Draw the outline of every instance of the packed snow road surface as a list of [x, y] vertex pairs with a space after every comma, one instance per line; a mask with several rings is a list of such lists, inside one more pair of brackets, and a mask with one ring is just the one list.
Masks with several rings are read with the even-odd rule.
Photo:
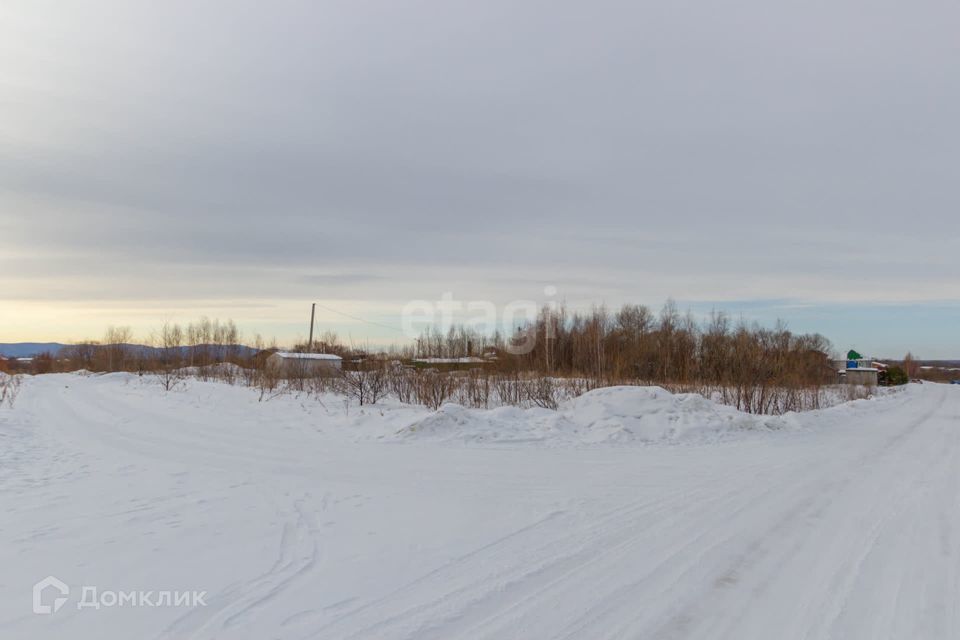
[[[261, 403], [251, 390], [195, 381], [168, 394], [151, 381], [124, 376], [55, 375], [29, 379], [14, 407], [0, 410], [0, 638], [480, 639], [729, 638], [862, 638], [943, 639], [960, 637], [960, 387], [917, 385], [890, 396], [772, 422], [721, 418], [716, 427], [687, 439], [631, 439], [632, 425], [651, 429], [619, 391], [566, 409], [561, 427], [543, 412], [499, 411], [488, 414], [447, 408], [459, 438], [437, 438], [437, 417], [413, 407], [346, 408], [341, 400], [282, 397]], [[51, 575], [70, 591], [48, 584], [39, 597], [51, 613], [32, 612], [32, 586]], [[204, 606], [173, 605], [178, 594], [201, 592]], [[618, 419], [629, 426], [613, 438], [597, 438], [592, 429], [613, 429]], [[516, 435], [553, 434], [563, 446], [544, 446], [547, 440]]]

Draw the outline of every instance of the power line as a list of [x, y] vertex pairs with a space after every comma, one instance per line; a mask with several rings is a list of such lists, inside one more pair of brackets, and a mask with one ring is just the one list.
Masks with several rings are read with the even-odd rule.
[[318, 303], [317, 306], [326, 311], [370, 325], [382, 327], [403, 334], [403, 330], [400, 328], [382, 323], [366, 319], [332, 308], [326, 306]]

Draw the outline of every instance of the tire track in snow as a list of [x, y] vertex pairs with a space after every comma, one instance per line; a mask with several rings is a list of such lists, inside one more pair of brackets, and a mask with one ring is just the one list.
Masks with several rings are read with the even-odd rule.
[[[747, 589], [760, 594], [777, 580], [785, 566], [799, 558], [815, 532], [828, 538], [822, 548], [829, 548], [829, 541], [841, 538], [821, 532], [827, 511], [842, 503], [845, 492], [861, 489], [883, 497], [882, 501], [869, 503], [870, 513], [877, 513], [868, 526], [856, 526], [852, 538], [843, 537], [845, 552], [833, 554], [838, 556], [832, 581], [845, 585], [830, 590], [830, 600], [813, 608], [821, 613], [804, 618], [822, 620], [831, 605], [845, 600], [859, 575], [860, 568], [887, 524], [896, 518], [924, 481], [923, 477], [915, 476], [905, 483], [896, 476], [880, 473], [887, 458], [903, 459], [899, 448], [937, 413], [935, 409], [911, 422], [874, 452], [859, 459], [854, 468], [843, 470], [841, 477], [830, 481], [773, 525], [754, 538], [732, 564], [703, 582], [705, 588], [684, 590], [690, 604], [655, 631], [643, 634], [653, 638], [674, 638], [709, 633], [710, 637], [754, 637], [733, 630], [752, 609], [752, 601], [743, 599], [735, 592]], [[951, 450], [941, 449], [936, 468], [941, 467]], [[863, 473], [868, 466], [874, 473]], [[718, 600], [731, 602], [720, 604]]]
[[[517, 609], [541, 606], [540, 598], [543, 592], [571, 582], [571, 577], [608, 556], [625, 557], [637, 552], [637, 539], [648, 527], [632, 526], [636, 519], [633, 514], [616, 510], [618, 528], [609, 522], [600, 527], [602, 535], [594, 538], [591, 548], [580, 548], [565, 554], [555, 554], [550, 563], [530, 566], [531, 550], [497, 550], [524, 559], [525, 569], [514, 572], [512, 580], [505, 581], [503, 575], [490, 577], [436, 600], [428, 600], [396, 614], [387, 614], [372, 625], [365, 625], [355, 636], [426, 638], [465, 631], [464, 637], [482, 636], [487, 633], [498, 618], [517, 618]], [[678, 563], [682, 569], [679, 578], [700, 560], [735, 540], [740, 533], [736, 526], [739, 515], [757, 510], [755, 503], [768, 510], [771, 495], [788, 504], [787, 510], [763, 535], [768, 535], [790, 527], [795, 521], [816, 516], [829, 506], [829, 498], [822, 500], [809, 496], [827, 495], [854, 480], [852, 475], [826, 482], [816, 477], [798, 485], [792, 472], [760, 494], [748, 494], [734, 510], [730, 507], [739, 501], [734, 490], [724, 483], [720, 494], [705, 493], [713, 504], [703, 505], [689, 495], [685, 498], [694, 508], [702, 520], [704, 513], [727, 512], [723, 526], [733, 529], [727, 537], [707, 545], [702, 544], [713, 532], [708, 529], [670, 550], [659, 549], [666, 557], [639, 580], [601, 598], [602, 607], [570, 627], [569, 637], [598, 636], [590, 634], [606, 616], [616, 618], [644, 584], [663, 583], [655, 580], [656, 574]], [[934, 409], [885, 440], [881, 446], [854, 460], [853, 466], [860, 466], [894, 448], [938, 409]], [[720, 584], [725, 583], [724, 576], [736, 575], [736, 566], [723, 570], [715, 579]], [[356, 626], [348, 613], [343, 626]], [[390, 597], [377, 603], [378, 608], [390, 605]], [[336, 624], [322, 629], [329, 633], [342, 626]], [[694, 527], [683, 526], [681, 530], [698, 530]], [[613, 533], [603, 533], [603, 529], [613, 529]], [[658, 554], [658, 548], [651, 548], [653, 555]], [[801, 460], [793, 471], [800, 471]]]
[[[737, 495], [708, 485], [696, 491], [610, 511], [605, 516], [580, 522], [585, 525], [558, 539], [542, 539], [534, 527], [485, 547], [477, 554], [471, 554], [469, 567], [462, 561], [443, 567], [379, 600], [340, 618], [332, 624], [312, 631], [316, 634], [303, 637], [343, 637], [338, 630], [358, 625], [353, 617], [362, 612], [370, 621], [348, 637], [378, 637], [427, 639], [435, 636], [444, 637], [496, 615], [525, 592], [538, 591], [565, 581], [579, 569], [590, 565], [624, 547], [638, 544], [637, 535], [645, 530], [664, 531], [679, 517], [692, 516], [703, 508], [701, 500], [707, 502], [711, 510], [722, 511], [726, 504], [717, 499], [735, 500]], [[456, 583], [459, 572], [474, 576], [482, 576], [435, 599], [417, 602], [416, 586], [427, 593], [437, 592], [436, 584], [423, 584], [427, 579], [447, 584]], [[744, 487], [754, 479], [738, 470], [731, 474]], [[385, 613], [385, 609], [396, 607], [398, 599], [412, 603], [396, 613]], [[475, 566], [504, 568], [492, 574]], [[569, 528], [579, 523], [578, 519], [572, 516], [567, 519]]]
[[[704, 539], [716, 531], [712, 528], [690, 541], [670, 555], [652, 571], [646, 574], [642, 578], [598, 599], [601, 615], [616, 619], [630, 616], [620, 616], [623, 607], [635, 607], [637, 589], [644, 584], [655, 583], [662, 586], [662, 580], [654, 580], [655, 574], [674, 562], [674, 560], [692, 555], [697, 559], [690, 564], [695, 567], [700, 560], [712, 552], [722, 544], [703, 545]], [[596, 628], [605, 626], [600, 624], [600, 616], [595, 612], [573, 624], [568, 636], [572, 638], [585, 637], [598, 637]], [[800, 496], [808, 495], [812, 487], [820, 486], [821, 480], [815, 479], [800, 489], [792, 487], [796, 494]], [[902, 437], [904, 432], [909, 431], [917, 425], [913, 424], [884, 443], [880, 451], [890, 448]], [[788, 494], [786, 490], [791, 487], [774, 487], [767, 491], [764, 496], [775, 494], [782, 498]], [[737, 516], [753, 507], [749, 504], [728, 518], [729, 523], [736, 525]], [[616, 548], [619, 556], [626, 556], [627, 548]], [[729, 539], [733, 539], [740, 535], [735, 526]], [[783, 519], [788, 520], [797, 509], [791, 509]], [[697, 530], [696, 526], [685, 526], [680, 530]], [[793, 474], [788, 474], [785, 478], [788, 483], [792, 482]], [[573, 584], [584, 583], [582, 578]], [[596, 585], [603, 583], [601, 576]], [[598, 541], [598, 544], [606, 544], [606, 541]], [[924, 417], [915, 423], [921, 423]], [[501, 626], [501, 632], [507, 627]], [[495, 633], [489, 637], [496, 637]]]
[[293, 503], [294, 516], [283, 527], [276, 561], [266, 572], [249, 581], [211, 597], [207, 607], [193, 610], [176, 621], [161, 634], [158, 638], [210, 638], [237, 627], [247, 618], [256, 615], [259, 610], [280, 596], [295, 584], [306, 579], [317, 566], [320, 555], [319, 542], [320, 526], [315, 513], [308, 512], [303, 505], [311, 497], [307, 494]]
[[[936, 575], [944, 603], [957, 596], [956, 514], [932, 516], [937, 505], [957, 505], [956, 441], [940, 450], [922, 445], [932, 434], [922, 415], [916, 424], [864, 425], [861, 438], [824, 429], [794, 446], [740, 448], [734, 464], [743, 465], [743, 452], [762, 454], [755, 465], [725, 468], [723, 464], [708, 464], [710, 472], [675, 486], [654, 484], [641, 500], [624, 499], [623, 491], [599, 496], [603, 507], [547, 511], [544, 517], [418, 577], [399, 587], [389, 583], [388, 594], [370, 601], [345, 597], [312, 615], [286, 610], [280, 596], [295, 590], [306, 593], [320, 585], [317, 524], [307, 509], [309, 494], [292, 505], [279, 498], [281, 518], [286, 521], [272, 568], [219, 594], [207, 609], [177, 621], [165, 637], [249, 637], [248, 624], [291, 638], [428, 638], [635, 637], [768, 637], [778, 628], [767, 619], [761, 627], [747, 595], [783, 587], [783, 571], [797, 572], [810, 558], [811, 537], [815, 537], [830, 558], [842, 558], [829, 573], [822, 560], [810, 564], [826, 586], [797, 597], [798, 619], [792, 627], [815, 637], [837, 632], [853, 607], [860, 605], [857, 587], [891, 550], [907, 552], [904, 541], [930, 540], [950, 569]], [[42, 436], [67, 435], [67, 444], [116, 463], [115, 448], [166, 464], [211, 461], [213, 466], [250, 475], [249, 466], [265, 481], [283, 447], [260, 447], [260, 432], [227, 429], [151, 431], [165, 416], [147, 411], [146, 424], [133, 429], [128, 421], [139, 408], [115, 403], [100, 389], [91, 397], [75, 398], [56, 393], [52, 410], [37, 406], [47, 422], [77, 413], [78, 429], [65, 424]], [[894, 604], [876, 617], [907, 625], [932, 583], [917, 576], [920, 569], [898, 564], [889, 569], [897, 591], [883, 592]], [[932, 629], [955, 631], [955, 606], [949, 606]], [[854, 499], [863, 501], [854, 511], [858, 523], [848, 523], [840, 507]], [[522, 474], [516, 489], [530, 489], [535, 474]], [[933, 517], [933, 529], [927, 521], [904, 521], [904, 513]], [[927, 413], [941, 426], [944, 409], [935, 407]], [[903, 478], [882, 473], [900, 461]], [[637, 461], [650, 460], [654, 450], [637, 454]], [[909, 637], [950, 637], [957, 634], [920, 634]], [[830, 526], [845, 537], [830, 541]], [[717, 447], [717, 457], [735, 449]], [[910, 495], [924, 502], [912, 505]], [[638, 474], [621, 474], [634, 481]]]

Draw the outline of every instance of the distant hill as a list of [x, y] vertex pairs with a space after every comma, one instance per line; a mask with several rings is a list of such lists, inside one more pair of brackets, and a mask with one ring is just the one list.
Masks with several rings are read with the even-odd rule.
[[[56, 342], [44, 343], [0, 343], [0, 356], [11, 358], [19, 358], [34, 357], [39, 354], [48, 352], [56, 355], [62, 348], [74, 346]], [[145, 355], [159, 351], [156, 347], [134, 344], [123, 345], [132, 352]], [[237, 349], [242, 358], [257, 353], [257, 349], [238, 344]], [[219, 349], [226, 351], [229, 347], [221, 347], [213, 345], [198, 345], [197, 349], [205, 347], [215, 352]], [[191, 347], [182, 347], [183, 351], [187, 352]]]
[[33, 357], [39, 354], [46, 352], [56, 353], [62, 348], [67, 345], [60, 343], [0, 343], [0, 355], [13, 358], [28, 357]]

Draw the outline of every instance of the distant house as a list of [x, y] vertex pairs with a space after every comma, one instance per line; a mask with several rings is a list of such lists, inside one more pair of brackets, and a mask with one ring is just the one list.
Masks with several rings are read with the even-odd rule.
[[434, 357], [424, 358], [415, 358], [412, 362], [426, 364], [482, 364], [486, 362], [483, 358], [475, 357], [469, 357], [447, 358]]
[[876, 361], [872, 358], [865, 358], [854, 350], [849, 350], [846, 360], [837, 362], [838, 370], [838, 379], [841, 384], [847, 384], [869, 386], [878, 386], [881, 372], [886, 370], [887, 365]]
[[844, 376], [846, 384], [869, 386], [877, 386], [879, 381], [879, 369], [872, 367], [858, 367], [853, 369], [847, 369]]
[[288, 376], [305, 375], [321, 375], [325, 374], [332, 375], [339, 371], [342, 366], [342, 357], [332, 354], [288, 352], [276, 352], [267, 357], [266, 362], [267, 367]]

